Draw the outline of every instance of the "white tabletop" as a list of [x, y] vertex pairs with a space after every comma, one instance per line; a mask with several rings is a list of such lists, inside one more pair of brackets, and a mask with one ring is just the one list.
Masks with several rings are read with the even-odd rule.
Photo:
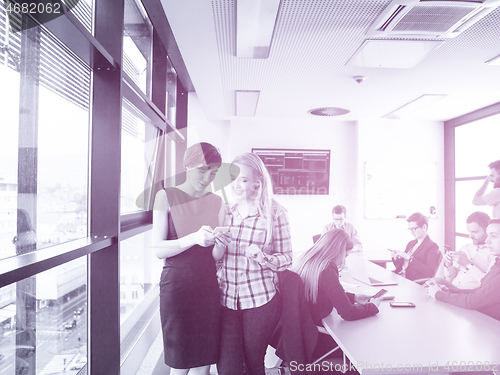
[[[323, 324], [361, 374], [376, 374], [422, 372], [483, 371], [488, 370], [485, 366], [489, 363], [489, 371], [500, 372], [500, 322], [479, 312], [460, 308], [434, 299], [428, 296], [423, 287], [369, 262], [365, 261], [370, 277], [390, 279], [398, 281], [399, 285], [383, 287], [396, 297], [393, 301], [412, 302], [416, 304], [416, 308], [397, 308], [389, 306], [391, 301], [381, 301], [378, 315], [355, 321], [344, 321], [335, 311], [323, 320]], [[352, 282], [343, 275], [341, 279]], [[496, 361], [496, 367], [491, 366]]]

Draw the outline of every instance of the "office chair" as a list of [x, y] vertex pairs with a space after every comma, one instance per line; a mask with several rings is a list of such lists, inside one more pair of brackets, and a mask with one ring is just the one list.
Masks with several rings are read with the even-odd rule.
[[313, 243], [316, 243], [321, 236], [321, 234], [317, 234], [313, 236], [312, 239], [313, 239]]
[[[442, 251], [439, 251], [440, 255], [438, 262], [439, 264], [437, 269], [436, 272], [433, 277], [424, 278], [413, 280], [413, 282], [418, 283], [416, 284], [422, 285], [426, 283], [429, 280], [435, 277], [438, 272], [443, 269], [444, 266], [443, 253]], [[450, 251], [451, 248], [449, 246], [445, 245], [445, 252]]]
[[[307, 302], [304, 296], [304, 289], [302, 281], [299, 275], [288, 270], [279, 273], [279, 289], [282, 300], [282, 311], [280, 321], [275, 331], [271, 340], [271, 346], [276, 348], [276, 355], [286, 363], [296, 362], [305, 364], [312, 363], [318, 363], [336, 351], [341, 349], [337, 345], [319, 358], [313, 361], [312, 357], [318, 340], [318, 335], [323, 334], [330, 336], [324, 327], [319, 327], [315, 325]], [[343, 365], [346, 363], [345, 355], [343, 355]], [[348, 367], [344, 366], [341, 368], [345, 369]]]

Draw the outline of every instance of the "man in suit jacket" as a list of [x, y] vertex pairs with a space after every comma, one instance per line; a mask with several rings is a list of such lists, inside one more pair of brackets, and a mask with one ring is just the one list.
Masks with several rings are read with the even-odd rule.
[[439, 265], [441, 258], [441, 254], [438, 245], [431, 240], [427, 234], [428, 226], [428, 218], [421, 213], [419, 212], [413, 214], [407, 219], [408, 225], [408, 229], [412, 234], [415, 239], [408, 243], [404, 252], [391, 250], [393, 254], [392, 260], [396, 268], [395, 272], [411, 280], [434, 277]]

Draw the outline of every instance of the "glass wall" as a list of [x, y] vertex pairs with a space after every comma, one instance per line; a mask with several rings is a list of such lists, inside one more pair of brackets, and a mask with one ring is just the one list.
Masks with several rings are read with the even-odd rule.
[[0, 300], [4, 306], [0, 311], [0, 371], [1, 375], [28, 374], [75, 374], [87, 363], [87, 280], [86, 275], [87, 263], [85, 258], [80, 258], [0, 289]]
[[453, 201], [455, 214], [453, 218], [447, 216], [447, 220], [454, 220], [456, 248], [459, 248], [470, 241], [466, 229], [466, 219], [474, 211], [483, 211], [492, 217], [492, 207], [486, 205], [482, 206], [476, 206], [471, 203], [476, 192], [482, 185], [486, 176], [491, 172], [487, 164], [500, 159], [500, 154], [496, 145], [500, 132], [498, 125], [500, 114], [497, 114], [475, 120], [456, 126], [450, 126], [454, 138], [453, 147], [454, 147], [453, 160], [447, 160], [448, 165], [454, 162], [454, 196]]
[[[148, 247], [152, 224], [151, 200], [154, 195], [150, 189], [153, 184], [175, 174], [175, 143], [186, 141], [181, 133], [175, 129], [178, 77], [159, 38], [153, 46], [153, 26], [142, 3], [135, 0], [125, 0], [122, 9], [114, 0], [62, 0], [70, 12], [45, 25], [38, 25], [27, 15], [7, 15], [4, 2], [0, 2], [0, 103], [2, 110], [2, 133], [0, 147], [0, 374], [66, 374], [87, 373], [117, 375], [139, 341], [158, 310], [158, 286], [161, 264]], [[163, 66], [153, 68], [153, 50]], [[153, 102], [153, 85], [157, 93], [162, 91], [161, 99]], [[162, 71], [161, 79], [154, 80], [155, 71]], [[114, 9], [106, 14], [94, 13], [99, 10]], [[23, 27], [21, 31], [12, 30], [11, 24]], [[162, 37], [173, 40], [171, 35]]]

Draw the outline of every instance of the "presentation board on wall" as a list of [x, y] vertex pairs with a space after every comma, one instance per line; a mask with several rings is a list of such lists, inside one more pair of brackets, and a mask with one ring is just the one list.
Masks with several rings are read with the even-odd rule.
[[252, 148], [252, 153], [256, 154], [261, 158], [269, 172], [273, 183], [273, 189], [275, 194], [284, 195], [329, 195], [330, 161], [330, 150], [304, 149], [274, 149]]
[[376, 161], [374, 162], [366, 162], [364, 168], [364, 180], [365, 218], [370, 219], [385, 219], [404, 218], [415, 212], [420, 212], [429, 217], [434, 217], [437, 204], [437, 164], [432, 162]]

